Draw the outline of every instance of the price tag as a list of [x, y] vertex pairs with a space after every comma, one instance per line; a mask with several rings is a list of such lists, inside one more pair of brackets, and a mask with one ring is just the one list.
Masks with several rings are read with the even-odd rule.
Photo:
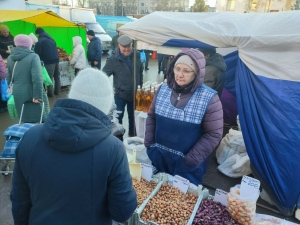
[[173, 182], [173, 186], [177, 188], [185, 194], [186, 194], [187, 190], [188, 190], [189, 184], [190, 182], [186, 179], [180, 176], [176, 175], [175, 176]]
[[258, 180], [244, 175], [241, 182], [240, 193], [241, 196], [244, 197], [253, 196], [253, 195], [258, 193], [260, 186], [260, 181]]
[[151, 179], [153, 174], [152, 166], [147, 164], [141, 163], [142, 171], [142, 176], [141, 174], [142, 178], [143, 178], [150, 182]]
[[227, 207], [228, 203], [227, 198], [227, 192], [224, 191], [220, 189], [216, 189], [214, 199], [215, 202], [219, 202], [223, 205]]

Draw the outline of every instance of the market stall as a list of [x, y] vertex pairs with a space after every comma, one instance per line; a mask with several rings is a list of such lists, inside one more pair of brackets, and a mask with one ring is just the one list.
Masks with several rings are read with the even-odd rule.
[[73, 48], [72, 37], [77, 36], [81, 36], [84, 48], [86, 49], [86, 30], [85, 25], [79, 24], [74, 23], [64, 19], [59, 16], [52, 11], [42, 10], [0, 10], [1, 17], [0, 21], [8, 26], [12, 35], [15, 36], [19, 34], [26, 34], [35, 33], [36, 27], [42, 27], [56, 42], [58, 49], [63, 49], [64, 53], [64, 57], [60, 55], [60, 60], [59, 67], [60, 65], [61, 86], [70, 85], [71, 81], [74, 77], [74, 69], [69, 65], [68, 60], [68, 55], [72, 53]]
[[288, 216], [293, 214], [295, 207], [300, 207], [298, 200], [300, 193], [300, 179], [294, 179], [299, 176], [300, 166], [299, 162], [300, 152], [298, 145], [300, 138], [300, 124], [295, 122], [299, 120], [299, 112], [300, 82], [298, 67], [300, 60], [300, 44], [299, 17], [298, 12], [291, 12], [243, 14], [229, 13], [184, 13], [156, 12], [146, 16], [137, 21], [125, 25], [119, 28], [121, 32], [137, 40], [138, 49], [148, 49], [167, 54], [171, 51], [178, 53], [183, 47], [190, 48], [209, 48], [216, 47], [220, 48], [237, 47], [238, 53], [237, 66], [235, 72], [235, 85], [239, 116], [248, 155], [251, 161], [253, 174], [262, 181], [262, 187], [267, 190], [274, 204], [283, 214]]

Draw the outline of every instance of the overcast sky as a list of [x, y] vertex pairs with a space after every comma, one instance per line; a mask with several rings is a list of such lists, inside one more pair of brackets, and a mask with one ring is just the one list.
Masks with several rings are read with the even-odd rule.
[[194, 4], [195, 0], [189, 0], [189, 6], [192, 6]]

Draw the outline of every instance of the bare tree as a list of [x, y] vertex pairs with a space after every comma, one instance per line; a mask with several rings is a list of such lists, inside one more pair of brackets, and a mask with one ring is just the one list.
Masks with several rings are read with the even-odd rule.
[[83, 8], [86, 7], [87, 7], [89, 1], [87, 0], [78, 0], [77, 2], [79, 7]]
[[138, 4], [137, 0], [127, 0], [123, 2], [125, 10], [124, 10], [126, 14], [126, 15], [131, 14], [136, 14], [137, 10]]

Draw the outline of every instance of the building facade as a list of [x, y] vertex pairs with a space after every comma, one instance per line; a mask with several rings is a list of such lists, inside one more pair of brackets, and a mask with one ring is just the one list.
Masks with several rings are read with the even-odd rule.
[[115, 15], [119, 16], [134, 15], [144, 15], [149, 14], [156, 11], [161, 11], [182, 12], [186, 12], [190, 11], [189, 6], [189, 0], [89, 0], [89, 8], [94, 8], [97, 14], [104, 15]]
[[[274, 12], [285, 11], [294, 10], [298, 6], [299, 8], [299, 0], [221, 0], [217, 0], [216, 5], [216, 12], [222, 12], [229, 11], [243, 13], [243, 12], [248, 13], [256, 12], [260, 13], [269, 12]], [[297, 1], [298, 1], [298, 5], [297, 5]]]

